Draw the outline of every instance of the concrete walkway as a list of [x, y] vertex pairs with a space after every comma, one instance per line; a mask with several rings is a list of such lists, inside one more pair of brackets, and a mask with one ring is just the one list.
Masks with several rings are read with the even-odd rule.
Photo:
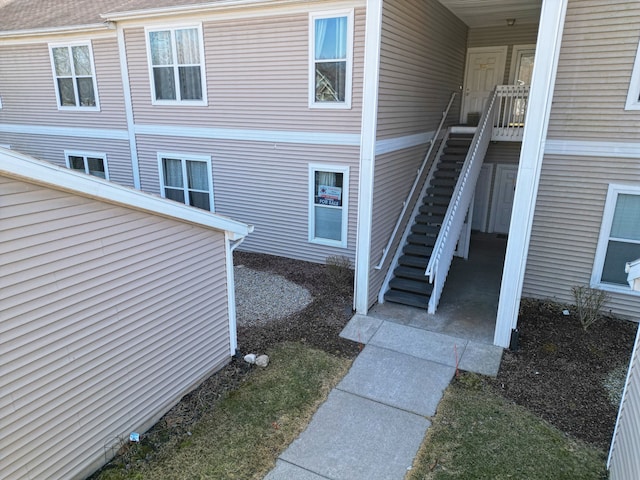
[[378, 317], [355, 315], [342, 332], [341, 336], [365, 345], [346, 376], [329, 395], [327, 401], [320, 407], [303, 433], [280, 456], [274, 469], [266, 476], [264, 480], [402, 480], [411, 466], [444, 391], [455, 373], [456, 368], [496, 376], [502, 355], [502, 349], [488, 344], [467, 340], [398, 323]]

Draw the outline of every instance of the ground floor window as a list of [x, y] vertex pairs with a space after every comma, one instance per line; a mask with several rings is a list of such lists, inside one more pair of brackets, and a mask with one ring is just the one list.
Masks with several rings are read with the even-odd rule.
[[214, 211], [211, 165], [210, 157], [198, 156], [187, 156], [171, 154], [159, 154], [159, 164], [161, 188], [161, 193], [163, 197], [203, 209]]
[[627, 279], [625, 268], [626, 263], [640, 258], [640, 186], [620, 185], [610, 185], [606, 201], [599, 241], [597, 247], [592, 278], [592, 285], [609, 290], [627, 292], [631, 291]]
[[348, 177], [349, 171], [348, 167], [341, 167], [317, 165], [309, 165], [309, 190], [310, 194], [309, 207], [309, 242], [342, 247], [347, 248], [347, 237], [348, 187]]
[[105, 179], [109, 179], [107, 166], [106, 155], [101, 153], [73, 152], [65, 151], [65, 155], [67, 167], [71, 169], [83, 172], [87, 174]]

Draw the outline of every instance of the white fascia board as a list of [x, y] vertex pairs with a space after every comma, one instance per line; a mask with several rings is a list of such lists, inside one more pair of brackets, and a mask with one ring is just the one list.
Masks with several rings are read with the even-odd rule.
[[71, 26], [47, 27], [34, 29], [16, 30], [0, 32], [0, 38], [27, 37], [35, 37], [56, 35], [73, 34], [109, 30], [115, 30], [113, 24], [109, 22], [100, 23]]
[[253, 226], [238, 222], [214, 213], [192, 207], [121, 185], [45, 162], [14, 151], [0, 149], [0, 175], [6, 176], [56, 189], [60, 189], [95, 199], [161, 216], [184, 221], [206, 227], [227, 232], [230, 239], [234, 240], [244, 237], [253, 231]]

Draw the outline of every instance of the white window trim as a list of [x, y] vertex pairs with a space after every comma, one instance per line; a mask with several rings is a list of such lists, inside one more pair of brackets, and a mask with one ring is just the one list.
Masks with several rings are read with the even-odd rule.
[[639, 43], [637, 50], [633, 69], [630, 82], [627, 99], [626, 101], [625, 110], [640, 110], [640, 45]]
[[[206, 162], [209, 187], [209, 195], [210, 211], [215, 213], [213, 178], [211, 156], [186, 154], [182, 153], [168, 152], [158, 152], [157, 156], [160, 184], [160, 193], [162, 198], [166, 198], [164, 172], [162, 158], [180, 159], [182, 164], [183, 174], [183, 180], [186, 179], [186, 160], [195, 161]], [[185, 181], [184, 190], [185, 188], [185, 199], [187, 198], [186, 194], [187, 186]]]
[[[54, 88], [58, 110], [91, 112], [100, 111], [100, 106], [95, 65], [91, 40], [90, 41], [76, 42], [52, 43], [49, 44], [49, 53], [53, 79]], [[92, 77], [95, 100], [96, 106], [62, 106], [57, 81], [57, 76], [53, 53], [53, 48], [67, 47], [67, 48], [75, 46], [88, 46], [89, 50], [89, 55], [92, 73]], [[79, 95], [77, 91], [77, 85], [74, 81], [74, 92], [76, 96], [76, 100], [79, 101]]]
[[601, 228], [595, 255], [594, 262], [590, 284], [591, 287], [611, 292], [626, 294], [640, 297], [640, 292], [634, 291], [627, 285], [625, 286], [602, 282], [601, 279], [608, 244], [618, 195], [623, 194], [640, 195], [640, 185], [610, 184], [607, 193], [603, 215]]
[[531, 51], [535, 54], [536, 46], [535, 44], [525, 44], [523, 45], [514, 45], [512, 51], [512, 55], [510, 68], [509, 73], [509, 80], [511, 84], [515, 84], [516, 67], [518, 66], [519, 58], [524, 53]]
[[[347, 234], [348, 236], [349, 188], [349, 166], [344, 166], [313, 164], [309, 164], [309, 172], [308, 176], [309, 180], [309, 204], [308, 241], [312, 243], [343, 248], [347, 248], [348, 243]], [[342, 208], [341, 241], [315, 237], [315, 173], [318, 171], [337, 173], [341, 173], [343, 177], [342, 206], [337, 208]]]
[[[190, 23], [188, 24], [176, 24], [160, 26], [145, 27], [145, 38], [147, 57], [151, 101], [152, 105], [167, 106], [208, 106], [207, 96], [206, 65], [205, 59], [203, 31], [201, 23], [196, 24]], [[149, 37], [149, 32], [166, 31], [172, 31], [172, 46], [174, 58], [177, 62], [176, 46], [173, 40], [175, 30], [186, 29], [190, 28], [197, 29], [199, 37], [199, 49], [200, 59], [202, 100], [157, 100], [156, 98], [151, 51], [151, 47]], [[176, 77], [176, 96], [179, 96], [179, 83]], [[173, 74], [177, 75], [175, 69]]]
[[[65, 159], [66, 167], [71, 169], [70, 158], [68, 157], [72, 156], [83, 157], [85, 160], [85, 174], [90, 175], [88, 168], [88, 164], [86, 161], [87, 157], [95, 158], [99, 158], [103, 160], [103, 162], [105, 173], [105, 179], [109, 181], [109, 171], [108, 166], [107, 157], [106, 153], [102, 152], [75, 151], [70, 150], [64, 150]], [[97, 178], [102, 178], [93, 175], [91, 175]]]
[[[353, 48], [354, 24], [354, 9], [341, 10], [317, 12], [309, 13], [309, 39], [308, 43], [309, 49], [309, 65], [308, 72], [309, 90], [308, 94], [309, 100], [309, 108], [330, 109], [351, 109], [352, 95]], [[346, 67], [345, 90], [345, 102], [315, 102], [315, 19], [342, 17], [347, 16], [347, 50]]]

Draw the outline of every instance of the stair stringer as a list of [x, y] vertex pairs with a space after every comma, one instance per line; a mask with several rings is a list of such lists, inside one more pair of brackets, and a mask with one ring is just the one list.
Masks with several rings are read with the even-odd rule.
[[405, 227], [403, 234], [397, 246], [393, 257], [390, 263], [386, 274], [378, 295], [378, 303], [383, 304], [385, 301], [384, 296], [389, 288], [389, 283], [394, 276], [394, 272], [398, 265], [399, 260], [402, 255], [402, 250], [406, 244], [408, 236], [411, 232], [411, 228], [422, 204], [421, 199], [426, 195], [426, 191], [429, 187], [440, 162], [442, 156], [453, 127], [449, 127], [442, 138], [438, 151], [435, 156], [424, 182], [419, 195], [418, 195], [413, 209]]

